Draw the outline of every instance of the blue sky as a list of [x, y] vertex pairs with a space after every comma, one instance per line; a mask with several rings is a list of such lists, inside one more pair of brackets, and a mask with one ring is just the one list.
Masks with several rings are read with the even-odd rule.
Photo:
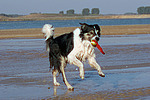
[[41, 12], [42, 13], [59, 13], [59, 11], [64, 11], [66, 14], [66, 11], [70, 9], [74, 9], [75, 11], [75, 13], [82, 13], [82, 9], [87, 8], [88, 8], [91, 10], [93, 8], [99, 8], [101, 14], [123, 14], [129, 12], [137, 13], [136, 12], [138, 7], [143, 6], [150, 6], [150, 0], [1, 0], [0, 3], [0, 13], [13, 14], [24, 14], [37, 13]]

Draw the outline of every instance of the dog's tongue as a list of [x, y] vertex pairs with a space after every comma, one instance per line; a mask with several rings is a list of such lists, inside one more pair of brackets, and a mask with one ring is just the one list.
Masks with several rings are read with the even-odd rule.
[[105, 53], [101, 47], [97, 42], [98, 41], [93, 40], [92, 41], [96, 43], [96, 46], [100, 51], [104, 56]]

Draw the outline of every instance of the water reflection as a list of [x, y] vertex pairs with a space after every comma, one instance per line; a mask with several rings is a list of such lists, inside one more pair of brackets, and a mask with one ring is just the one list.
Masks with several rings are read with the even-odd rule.
[[54, 96], [57, 96], [57, 90], [58, 86], [54, 86]]
[[[75, 92], [73, 91], [68, 90], [64, 85], [65, 89], [59, 89], [62, 87], [58, 86], [53, 86], [53, 96], [55, 96], [55, 97], [60, 95], [60, 94], [64, 94], [62, 95], [67, 96], [69, 94]], [[60, 92], [61, 93], [59, 93], [59, 92]]]

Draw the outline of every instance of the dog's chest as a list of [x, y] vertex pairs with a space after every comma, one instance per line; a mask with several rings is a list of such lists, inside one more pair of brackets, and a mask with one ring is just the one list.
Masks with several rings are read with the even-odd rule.
[[95, 56], [94, 52], [94, 48], [89, 41], [83, 41], [81, 45], [80, 43], [80, 46], [75, 50], [77, 50], [76, 54], [76, 58], [82, 61], [85, 61], [88, 57]]

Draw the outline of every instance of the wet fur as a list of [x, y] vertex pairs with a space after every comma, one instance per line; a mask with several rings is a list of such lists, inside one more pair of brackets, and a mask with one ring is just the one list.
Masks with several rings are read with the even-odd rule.
[[97, 70], [100, 76], [104, 77], [105, 76], [103, 72], [102, 73], [101, 68], [96, 61], [95, 58], [94, 48], [96, 48], [91, 44], [91, 40], [94, 40], [99, 41], [100, 33], [100, 28], [97, 24], [91, 25], [89, 25], [85, 23], [79, 23], [81, 24], [81, 28], [80, 29], [78, 28], [76, 29], [72, 32], [53, 38], [54, 33], [54, 29], [52, 25], [47, 24], [43, 27], [42, 31], [45, 35], [46, 36], [45, 38], [47, 50], [49, 53], [50, 68], [53, 68], [52, 75], [53, 73], [53, 81], [54, 85], [58, 86], [61, 85], [57, 82], [56, 78], [57, 72], [62, 73], [63, 80], [65, 84], [69, 90], [73, 90], [74, 89], [69, 83], [67, 80], [64, 69], [66, 67], [67, 63], [72, 64], [73, 64], [79, 67], [81, 80], [82, 79], [84, 79], [84, 67], [82, 62], [88, 60], [89, 64]]

